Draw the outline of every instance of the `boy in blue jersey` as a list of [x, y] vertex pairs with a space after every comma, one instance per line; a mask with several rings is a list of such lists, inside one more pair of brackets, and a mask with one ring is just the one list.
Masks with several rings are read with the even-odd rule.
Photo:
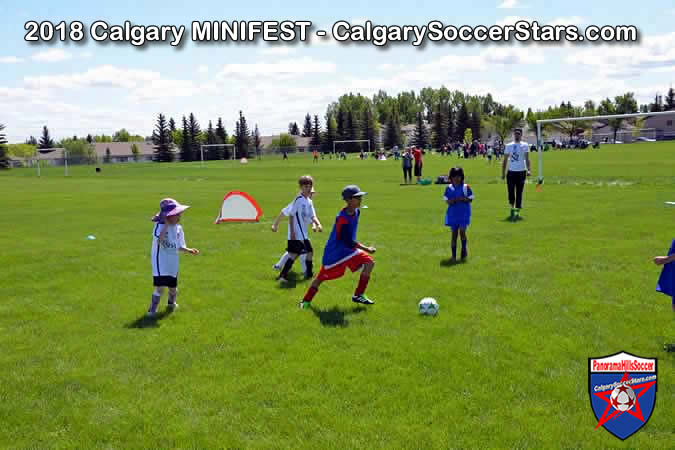
[[360, 213], [361, 197], [367, 193], [362, 192], [357, 185], [349, 185], [343, 189], [342, 196], [346, 203], [346, 207], [339, 212], [324, 251], [321, 270], [313, 282], [299, 305], [300, 308], [307, 308], [311, 306], [311, 301], [318, 291], [320, 284], [324, 281], [336, 279], [343, 276], [347, 267], [353, 272], [363, 268], [358, 285], [352, 297], [352, 302], [371, 305], [375, 302], [364, 295], [375, 263], [367, 253], [375, 253], [376, 249], [372, 247], [367, 247], [356, 241], [356, 235]]
[[452, 228], [452, 240], [451, 244], [452, 252], [452, 261], [456, 261], [457, 241], [457, 236], [460, 235], [462, 244], [461, 254], [461, 258], [464, 259], [468, 256], [466, 231], [470, 223], [471, 213], [471, 203], [473, 200], [473, 193], [469, 185], [464, 183], [464, 173], [462, 167], [453, 167], [449, 173], [451, 184], [446, 187], [444, 198], [448, 206], [445, 219], [445, 225]]

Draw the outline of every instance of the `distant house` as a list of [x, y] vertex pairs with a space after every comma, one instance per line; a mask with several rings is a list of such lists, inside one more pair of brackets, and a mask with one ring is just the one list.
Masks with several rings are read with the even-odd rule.
[[648, 117], [645, 122], [644, 128], [655, 130], [654, 134], [655, 134], [654, 138], [659, 140], [666, 139], [675, 139], [675, 112], [671, 115], [663, 115]]
[[[98, 160], [102, 162], [106, 161], [107, 151], [108, 149], [110, 152], [110, 162], [114, 163], [133, 162], [145, 162], [153, 160], [154, 146], [151, 142], [110, 142], [108, 143], [94, 143], [94, 150]], [[139, 151], [137, 159], [135, 159], [132, 150], [132, 145], [136, 145]]]
[[[279, 139], [280, 135], [272, 135], [270, 136], [261, 136], [260, 139], [261, 143], [260, 146], [261, 152], [266, 153], [270, 153], [282, 151], [280, 149], [275, 147], [272, 143], [274, 139]], [[310, 151], [311, 147], [311, 137], [306, 137], [291, 135], [294, 140], [296, 144], [296, 150], [299, 152]], [[249, 144], [249, 150], [255, 150], [253, 147], [252, 138]]]

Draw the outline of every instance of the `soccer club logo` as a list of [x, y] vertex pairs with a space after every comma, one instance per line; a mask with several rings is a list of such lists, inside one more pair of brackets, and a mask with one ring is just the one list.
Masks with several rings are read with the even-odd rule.
[[621, 440], [625, 440], [641, 428], [650, 418], [654, 408], [657, 385], [657, 358], [643, 358], [623, 351], [615, 354], [597, 358], [589, 358], [589, 391], [591, 406], [598, 422], [595, 428], [603, 427], [609, 432]]

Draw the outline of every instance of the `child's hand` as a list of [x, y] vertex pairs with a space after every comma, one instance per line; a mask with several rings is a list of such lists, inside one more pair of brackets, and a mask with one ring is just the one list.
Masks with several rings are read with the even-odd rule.
[[365, 249], [367, 252], [372, 254], [376, 252], [376, 248], [374, 247], [366, 247]]
[[654, 263], [657, 265], [662, 265], [666, 263], [668, 259], [668, 257], [664, 256], [656, 256], [658, 257], [654, 257]]
[[190, 254], [196, 255], [200, 254], [200, 251], [199, 250], [195, 248], [192, 248], [188, 250]]
[[271, 228], [273, 232], [277, 232], [278, 228], [278, 225], [276, 224], [272, 224]]
[[323, 232], [321, 231], [323, 230], [321, 225], [320, 224], [316, 226], [316, 228], [319, 232]]

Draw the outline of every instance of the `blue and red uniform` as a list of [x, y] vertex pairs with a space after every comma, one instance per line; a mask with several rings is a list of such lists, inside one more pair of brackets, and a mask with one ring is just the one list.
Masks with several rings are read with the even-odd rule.
[[369, 255], [357, 248], [358, 243], [356, 239], [360, 210], [356, 208], [354, 215], [349, 215], [344, 208], [336, 217], [336, 220], [324, 250], [321, 270], [318, 275], [318, 279], [322, 281], [336, 279], [344, 275], [346, 268], [348, 268], [353, 272], [357, 271], [363, 264], [373, 261]]

